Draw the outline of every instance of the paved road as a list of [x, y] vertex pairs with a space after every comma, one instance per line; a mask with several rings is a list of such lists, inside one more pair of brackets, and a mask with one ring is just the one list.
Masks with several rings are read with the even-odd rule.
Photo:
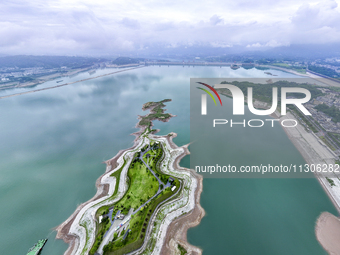
[[[149, 170], [154, 176], [158, 181], [159, 183], [159, 188], [156, 194], [139, 207], [138, 209], [133, 212], [133, 214], [137, 213], [138, 211], [153, 199], [157, 196], [166, 188], [171, 186], [171, 183], [170, 185], [169, 181], [165, 184], [163, 183], [149, 166], [143, 159], [143, 157], [147, 152], [151, 150], [150, 146], [149, 145], [148, 149], [143, 152], [141, 152], [139, 158], [143, 163]], [[161, 183], [163, 186], [162, 190], [161, 188]]]
[[143, 157], [147, 152], [151, 150], [150, 146], [149, 145], [148, 149], [143, 152], [141, 152], [139, 158], [150, 171], [155, 177], [158, 181], [160, 186], [162, 184], [164, 187], [165, 185], [158, 177], [154, 172], [149, 166], [143, 159]]
[[[102, 241], [97, 251], [98, 254], [103, 254], [103, 247], [111, 241], [112, 241], [114, 233], [118, 230], [120, 230], [128, 225], [129, 222], [131, 218], [132, 212], [131, 208], [128, 214], [127, 214], [123, 220], [114, 220], [114, 221], [106, 235], [104, 236]], [[116, 228], [122, 224], [124, 225], [122, 226], [118, 229]]]

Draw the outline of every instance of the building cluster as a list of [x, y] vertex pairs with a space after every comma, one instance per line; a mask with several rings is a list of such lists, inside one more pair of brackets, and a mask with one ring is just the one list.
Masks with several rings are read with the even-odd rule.
[[31, 68], [1, 68], [0, 71], [0, 81], [2, 82], [6, 82], [13, 81], [17, 78], [26, 77], [37, 75], [46, 75], [60, 71], [67, 71], [68, 69], [67, 67], [57, 68], [53, 68], [49, 69], [49, 68], [38, 67], [35, 67]]
[[281, 62], [290, 66], [292, 66], [305, 67], [306, 65], [304, 61], [283, 61]]
[[334, 58], [330, 59], [324, 59], [326, 60], [322, 62], [318, 61], [314, 61], [310, 63], [310, 64], [315, 66], [328, 68], [333, 70], [337, 72], [338, 73], [340, 73], [340, 68], [339, 63], [340, 65], [340, 59]]
[[[75, 70], [74, 68], [66, 66], [63, 66], [54, 68], [38, 67], [22, 68], [16, 67], [12, 67], [0, 68], [0, 83], [15, 82], [20, 81], [20, 82], [24, 81], [20, 78], [29, 77], [30, 77], [34, 79], [41, 76], [49, 75], [60, 72], [61, 73], [74, 72]], [[106, 63], [104, 62], [100, 63], [98, 63], [91, 66], [87, 67], [87, 69], [101, 68], [105, 68], [109, 62]]]
[[308, 110], [309, 110], [313, 117], [325, 130], [329, 132], [340, 133], [340, 122], [336, 123], [332, 121], [332, 117], [327, 115], [323, 112], [316, 109], [315, 108], [317, 105], [324, 104], [330, 107], [333, 106], [340, 110], [340, 93], [338, 92], [334, 92], [328, 89], [324, 88], [319, 88], [325, 95], [317, 97], [305, 105]]

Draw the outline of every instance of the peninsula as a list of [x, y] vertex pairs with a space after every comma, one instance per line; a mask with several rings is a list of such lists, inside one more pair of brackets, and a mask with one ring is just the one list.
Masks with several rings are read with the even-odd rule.
[[188, 145], [177, 147], [172, 140], [177, 134], [171, 133], [164, 136], [154, 135], [159, 131], [152, 128], [152, 120], [169, 121], [174, 115], [164, 112], [165, 102], [172, 101], [168, 99], [157, 102], [149, 102], [143, 105], [143, 110], [150, 110], [149, 114], [138, 117], [139, 121], [137, 126], [140, 130], [132, 135], [136, 136], [133, 147], [121, 151], [114, 157], [106, 162], [106, 172], [96, 181], [97, 193], [93, 198], [79, 206], [73, 214], [63, 223], [57, 227], [57, 238], [62, 239], [70, 245], [64, 255], [99, 254], [177, 254], [183, 252], [198, 254], [203, 253], [200, 249], [189, 244], [186, 240], [186, 233], [188, 228], [196, 226], [205, 214], [199, 203], [202, 187], [202, 177], [191, 170], [179, 166], [179, 162], [184, 156], [189, 154]]

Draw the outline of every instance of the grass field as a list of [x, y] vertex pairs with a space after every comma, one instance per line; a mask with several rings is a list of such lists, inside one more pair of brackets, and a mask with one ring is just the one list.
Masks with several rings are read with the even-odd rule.
[[[125, 216], [132, 207], [135, 210], [156, 194], [159, 188], [159, 184], [157, 180], [149, 170], [139, 158], [141, 151], [135, 153], [127, 173], [128, 190], [119, 201], [113, 204], [103, 206], [97, 210], [96, 217], [107, 214], [110, 207], [114, 205], [113, 214], [114, 216], [119, 209]], [[153, 199], [136, 213], [131, 216], [128, 228], [130, 231], [125, 240], [123, 240], [123, 233], [119, 237], [115, 236], [114, 240], [108, 244], [104, 246], [104, 255], [113, 255], [125, 254], [139, 248], [143, 243], [151, 217], [158, 205], [175, 194], [178, 190], [180, 186], [179, 180], [175, 178], [173, 184], [177, 187], [173, 192], [170, 187], [161, 192], [158, 196]], [[143, 157], [143, 159], [161, 180], [165, 184], [168, 180], [170, 176], [165, 174], [159, 169], [163, 156], [163, 150], [161, 144], [158, 145], [151, 141], [151, 149]], [[109, 221], [104, 218], [104, 223], [97, 224], [96, 239], [95, 243], [91, 250], [90, 254], [94, 254], [102, 241], [103, 235], [108, 229], [110, 225]], [[117, 181], [113, 197], [117, 195], [122, 170], [126, 163], [124, 160], [124, 165], [111, 175], [116, 177]], [[148, 144], [140, 150], [144, 151], [148, 148]]]
[[159, 187], [158, 181], [141, 161], [136, 161], [131, 164], [128, 171], [128, 175], [130, 182], [129, 188], [127, 192], [119, 202], [115, 204], [114, 213], [121, 209], [123, 214], [127, 214], [127, 213], [131, 207], [135, 210], [144, 203], [150, 198], [155, 195]]
[[[136, 161], [131, 163], [128, 171], [129, 182], [129, 186], [128, 190], [122, 198], [118, 202], [114, 204], [114, 208], [113, 215], [115, 215], [119, 209], [123, 214], [127, 214], [131, 207], [132, 208], [136, 209], [150, 198], [155, 195], [158, 190], [159, 183], [155, 178], [141, 161]], [[109, 221], [106, 221], [101, 224], [97, 224], [97, 229], [96, 240], [89, 254], [94, 254], [98, 248], [103, 238], [104, 233], [109, 229], [110, 223]], [[117, 177], [117, 182], [115, 188], [114, 195], [117, 193], [120, 180], [121, 171], [126, 164], [124, 160], [124, 165], [118, 170], [111, 175]], [[98, 209], [96, 214], [98, 218], [99, 215], [107, 214], [110, 206], [113, 205], [108, 205], [102, 207]], [[115, 248], [117, 248], [124, 245], [121, 240], [115, 243], [120, 246]]]
[[[124, 241], [122, 237], [119, 237], [114, 241], [105, 246], [105, 255], [118, 254], [125, 254], [137, 249], [142, 245], [150, 219], [154, 211], [160, 203], [173, 195], [177, 190], [177, 189], [173, 192], [169, 187], [163, 191], [149, 203], [144, 206], [139, 212], [132, 216], [128, 228], [132, 230]], [[134, 205], [139, 207], [140, 203], [156, 193], [158, 189], [158, 182], [156, 179], [141, 161], [134, 159], [129, 169], [128, 175], [131, 180], [130, 186], [128, 191], [120, 201], [116, 204], [114, 212], [119, 209], [127, 210], [131, 207], [135, 208]], [[170, 176], [161, 173], [157, 167], [157, 162], [161, 160], [163, 153], [161, 146], [159, 146], [149, 151], [143, 156], [143, 160], [150, 166], [165, 184]], [[139, 153], [135, 153], [136, 157], [140, 155]], [[179, 188], [179, 183], [176, 178], [177, 183]], [[154, 145], [153, 141], [150, 146]], [[141, 150], [144, 150], [148, 147], [146, 147]]]

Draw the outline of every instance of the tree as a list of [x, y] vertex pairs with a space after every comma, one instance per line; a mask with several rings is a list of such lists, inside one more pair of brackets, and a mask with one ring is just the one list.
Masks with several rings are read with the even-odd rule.
[[110, 248], [108, 244], [103, 247], [103, 251], [106, 252], [110, 250]]

